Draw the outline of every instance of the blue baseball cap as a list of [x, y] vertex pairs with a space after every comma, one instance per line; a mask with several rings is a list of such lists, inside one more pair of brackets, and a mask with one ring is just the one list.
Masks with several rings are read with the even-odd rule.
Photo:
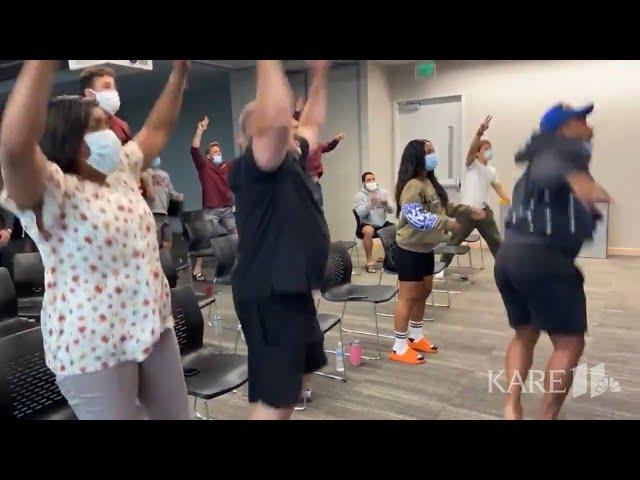
[[566, 104], [558, 103], [549, 109], [543, 116], [540, 122], [540, 131], [543, 133], [553, 133], [560, 127], [569, 120], [573, 118], [583, 118], [591, 114], [594, 108], [593, 102], [580, 108], [576, 109]]

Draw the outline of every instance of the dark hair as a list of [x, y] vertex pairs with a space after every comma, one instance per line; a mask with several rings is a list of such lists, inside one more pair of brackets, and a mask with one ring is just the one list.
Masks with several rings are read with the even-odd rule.
[[361, 175], [362, 184], [363, 182], [364, 184], [366, 176], [371, 175], [376, 175], [373, 172], [367, 171]]
[[395, 195], [397, 208], [396, 214], [399, 218], [401, 211], [401, 196], [405, 186], [412, 179], [425, 177], [429, 179], [433, 186], [443, 206], [446, 207], [448, 203], [448, 195], [437, 179], [435, 175], [434, 171], [427, 171], [425, 163], [425, 144], [430, 140], [413, 140], [408, 143], [403, 152], [399, 169]]
[[207, 149], [206, 154], [209, 154], [211, 150], [214, 146], [217, 146], [221, 151], [222, 149], [220, 143], [216, 141], [212, 141], [214, 142], [210, 142]]
[[115, 71], [111, 68], [106, 66], [95, 66], [83, 70], [80, 75], [80, 84], [82, 95], [84, 95], [84, 90], [88, 88], [93, 88], [94, 79], [103, 77], [107, 76], [115, 79], [116, 77]]
[[479, 142], [477, 150], [477, 153], [481, 151], [481, 149], [486, 145], [490, 145], [491, 147], [491, 142], [488, 140], [484, 139]]
[[89, 126], [93, 110], [97, 104], [95, 100], [78, 96], [60, 96], [53, 99], [49, 103], [44, 133], [40, 142], [40, 147], [48, 160], [57, 164], [64, 173], [75, 173], [77, 169], [77, 162], [78, 154]]

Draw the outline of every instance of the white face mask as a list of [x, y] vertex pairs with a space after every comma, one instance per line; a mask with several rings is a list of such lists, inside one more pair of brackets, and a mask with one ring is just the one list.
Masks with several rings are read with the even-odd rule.
[[120, 106], [120, 99], [119, 94], [117, 90], [105, 90], [98, 92], [94, 92], [97, 101], [100, 107], [108, 113], [114, 115], [119, 110]]
[[90, 133], [85, 135], [84, 140], [90, 151], [90, 156], [87, 162], [91, 167], [105, 175], [109, 175], [119, 167], [120, 161], [121, 142], [112, 130], [108, 129]]
[[369, 191], [372, 192], [376, 190], [377, 188], [377, 183], [375, 182], [369, 182], [365, 184], [365, 188]]
[[492, 150], [485, 150], [483, 154], [484, 159], [487, 161], [488, 161], [492, 160], [493, 156]]
[[213, 163], [217, 165], [221, 164], [223, 161], [222, 156], [220, 155], [214, 155], [212, 158]]

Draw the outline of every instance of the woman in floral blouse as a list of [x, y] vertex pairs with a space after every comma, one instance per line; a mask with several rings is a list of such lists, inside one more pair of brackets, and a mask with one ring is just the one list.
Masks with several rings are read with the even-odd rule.
[[137, 189], [140, 175], [165, 146], [179, 114], [189, 63], [182, 60], [173, 62], [173, 70], [163, 91], [141, 130], [132, 141], [123, 146], [109, 128], [106, 115], [94, 100], [73, 96], [49, 99], [57, 61], [32, 60], [25, 63], [7, 104], [0, 134], [0, 159], [5, 185], [0, 202], [17, 215], [42, 254], [46, 287], [41, 318], [47, 366], [56, 373], [61, 390], [79, 419], [138, 419], [143, 412], [150, 419], [188, 419], [187, 396], [171, 311], [169, 286], [161, 268], [153, 215]]

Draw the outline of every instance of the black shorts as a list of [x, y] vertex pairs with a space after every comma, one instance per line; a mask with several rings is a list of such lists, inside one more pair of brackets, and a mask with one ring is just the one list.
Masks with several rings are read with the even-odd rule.
[[249, 389], [249, 401], [252, 403], [260, 401], [274, 408], [293, 407], [300, 399], [304, 374], [313, 373], [328, 364], [323, 345], [324, 339], [317, 320], [317, 314], [312, 293], [295, 295], [274, 295], [267, 299], [255, 301], [237, 301], [235, 306], [248, 347]]
[[399, 281], [406, 282], [419, 282], [423, 281], [425, 277], [434, 275], [434, 252], [422, 253], [409, 251], [396, 246], [393, 258], [398, 275]]
[[379, 238], [377, 233], [380, 229], [385, 228], [389, 226], [394, 225], [393, 223], [387, 221], [383, 226], [374, 226], [369, 224], [361, 223], [357, 226], [356, 232], [356, 236], [359, 240], [364, 238], [363, 232], [362, 231], [365, 226], [370, 226], [374, 228], [374, 234], [373, 238]]
[[158, 241], [161, 248], [163, 242], [172, 242], [172, 229], [169, 215], [158, 213], [153, 213], [156, 224], [156, 230], [158, 237]]
[[521, 326], [531, 326], [538, 330], [561, 334], [580, 334], [587, 331], [586, 297], [584, 291], [584, 277], [571, 258], [548, 246], [519, 244], [504, 242], [498, 252], [494, 269], [495, 280], [506, 308], [510, 326], [515, 329]]

